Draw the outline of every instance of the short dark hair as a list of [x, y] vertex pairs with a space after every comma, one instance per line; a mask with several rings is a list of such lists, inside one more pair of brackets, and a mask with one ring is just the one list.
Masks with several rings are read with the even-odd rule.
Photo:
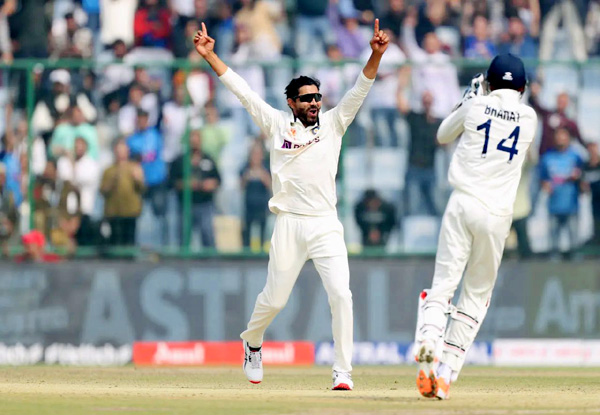
[[304, 86], [311, 85], [315, 85], [318, 89], [320, 86], [320, 81], [314, 78], [306, 76], [299, 76], [299, 77], [292, 79], [288, 85], [286, 86], [285, 91], [286, 98], [293, 99], [298, 96], [299, 89]]

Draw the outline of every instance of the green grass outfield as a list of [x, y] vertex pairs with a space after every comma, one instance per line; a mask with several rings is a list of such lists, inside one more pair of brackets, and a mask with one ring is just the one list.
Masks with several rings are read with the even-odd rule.
[[75, 368], [44, 366], [28, 367], [0, 367], [0, 415], [153, 414], [233, 415], [276, 414], [371, 414], [474, 415], [596, 414], [600, 414], [600, 369], [573, 368], [525, 369], [466, 367], [460, 380], [451, 387], [451, 399], [447, 401], [428, 400], [419, 396], [415, 387], [415, 367], [357, 367], [354, 371], [355, 391], [330, 391], [330, 370], [324, 367], [308, 368], [266, 367], [264, 383], [255, 386], [247, 382], [240, 368], [232, 367], [163, 369], [125, 367], [121, 368]]

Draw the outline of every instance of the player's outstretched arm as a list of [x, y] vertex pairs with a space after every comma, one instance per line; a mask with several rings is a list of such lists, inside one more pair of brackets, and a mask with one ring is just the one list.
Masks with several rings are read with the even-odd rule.
[[196, 33], [194, 40], [195, 47], [197, 51], [207, 62], [219, 77], [223, 83], [239, 100], [246, 109], [257, 125], [269, 136], [272, 129], [277, 123], [280, 118], [279, 112], [270, 106], [256, 93], [251, 89], [247, 82], [225, 64], [217, 55], [214, 51], [215, 40], [208, 35], [206, 27], [202, 22], [202, 29]]
[[381, 59], [389, 44], [389, 38], [383, 31], [379, 29], [379, 19], [375, 19], [373, 36], [370, 42], [370, 44], [372, 51], [371, 55], [363, 70], [365, 76], [370, 79], [375, 79]]
[[338, 125], [340, 134], [344, 133], [355, 116], [367, 95], [375, 79], [381, 58], [387, 47], [389, 42], [389, 38], [384, 32], [379, 30], [379, 20], [375, 18], [373, 37], [370, 42], [372, 50], [371, 56], [360, 74], [355, 84], [342, 98], [336, 107], [329, 112]]
[[201, 29], [195, 34], [194, 41], [195, 47], [197, 51], [207, 62], [215, 72], [219, 76], [223, 75], [228, 69], [227, 65], [217, 56], [216, 52], [214, 52], [215, 40], [209, 36], [204, 22], [202, 22]]

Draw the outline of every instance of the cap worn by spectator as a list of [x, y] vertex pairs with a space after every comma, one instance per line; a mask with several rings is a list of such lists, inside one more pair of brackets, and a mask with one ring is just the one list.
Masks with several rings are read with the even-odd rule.
[[65, 85], [69, 85], [71, 80], [71, 77], [68, 71], [64, 69], [57, 69], [53, 71], [50, 74], [49, 78], [51, 82], [55, 83], [59, 83]]
[[43, 233], [37, 230], [34, 230], [22, 235], [22, 241], [23, 245], [34, 245], [41, 249], [45, 248], [45, 237]]
[[46, 253], [45, 251], [46, 239], [43, 233], [38, 230], [32, 230], [22, 236], [22, 241], [25, 251], [23, 254], [15, 257], [15, 261], [19, 263], [26, 262], [38, 262], [53, 263], [62, 261], [62, 257], [53, 253]]

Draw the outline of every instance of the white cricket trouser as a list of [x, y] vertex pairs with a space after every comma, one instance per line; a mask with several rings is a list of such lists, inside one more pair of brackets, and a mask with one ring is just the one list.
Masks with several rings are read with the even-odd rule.
[[308, 259], [312, 259], [321, 278], [328, 297], [332, 315], [332, 327], [335, 354], [333, 370], [347, 372], [352, 370], [351, 362], [353, 347], [353, 321], [352, 296], [349, 287], [349, 270], [346, 246], [344, 241], [342, 224], [336, 216], [316, 217], [299, 215], [288, 213], [278, 213], [271, 241], [269, 257], [267, 281], [265, 287], [256, 300], [255, 307], [247, 327], [240, 337], [252, 347], [258, 347], [262, 344], [265, 331], [274, 318], [286, 304], [303, 265]]
[[464, 274], [464, 281], [456, 309], [451, 316], [445, 336], [441, 361], [449, 365], [453, 371], [459, 372], [463, 365], [466, 353], [472, 344], [487, 312], [502, 256], [506, 239], [509, 233], [512, 220], [511, 216], [498, 216], [493, 214], [475, 197], [456, 191], [451, 195], [444, 215], [441, 228], [432, 287], [424, 303], [423, 310], [423, 324], [421, 330], [421, 338], [435, 340], [444, 335], [441, 331], [446, 327], [448, 306]]

